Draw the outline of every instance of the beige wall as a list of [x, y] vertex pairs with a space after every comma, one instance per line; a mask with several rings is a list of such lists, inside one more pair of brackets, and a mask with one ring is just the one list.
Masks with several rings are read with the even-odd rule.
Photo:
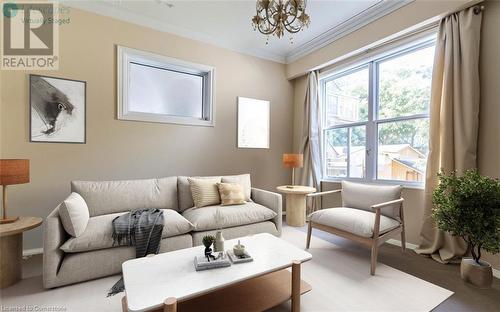
[[[292, 136], [291, 132], [293, 113], [292, 103], [293, 93], [292, 83], [286, 80], [284, 65], [240, 54], [206, 44], [71, 8], [71, 24], [60, 27], [60, 70], [32, 72], [87, 81], [87, 144], [65, 144], [29, 143], [28, 128], [28, 71], [1, 71], [1, 93], [1, 158], [29, 158], [31, 162], [31, 184], [11, 186], [9, 190], [11, 214], [45, 217], [69, 193], [71, 180], [80, 179], [101, 180], [157, 177], [173, 175], [207, 175], [251, 172], [254, 186], [272, 190], [276, 186], [290, 181], [289, 172], [281, 167], [281, 154], [292, 149]], [[116, 65], [115, 48], [117, 44], [216, 67], [216, 126], [212, 128], [116, 120]], [[267, 150], [236, 149], [236, 96], [241, 96], [271, 100], [271, 148]], [[41, 228], [25, 233], [25, 249], [42, 247]]]
[[[498, 137], [500, 130], [500, 124], [498, 120], [500, 116], [500, 89], [498, 85], [500, 78], [500, 37], [498, 33], [500, 26], [500, 1], [486, 1], [482, 28], [480, 69], [481, 87], [481, 106], [478, 153], [478, 165], [482, 174], [500, 178], [500, 141]], [[406, 189], [402, 192], [405, 199], [405, 215], [407, 231], [407, 239], [409, 243], [419, 244], [419, 234], [423, 216], [423, 189]], [[334, 57], [345, 47], [360, 46], [365, 46], [376, 40], [378, 36], [371, 35], [366, 28], [346, 36], [338, 47], [329, 47], [324, 51], [318, 51], [317, 57], [306, 57], [300, 61], [301, 66], [308, 66], [326, 61], [326, 55], [331, 52]], [[298, 151], [300, 134], [302, 130], [302, 124], [303, 106], [307, 79], [304, 76], [294, 79], [294, 137], [293, 144], [295, 151]], [[401, 9], [391, 15], [396, 22], [405, 20], [414, 21], [414, 16], [424, 12], [417, 10], [413, 13], [412, 11]], [[485, 254], [485, 259], [491, 263], [495, 268], [500, 269], [500, 255], [493, 256]], [[378, 24], [381, 28], [385, 24], [382, 20], [367, 26], [374, 33], [379, 34]], [[336, 189], [340, 187], [338, 183], [325, 182], [323, 186], [324, 190]], [[325, 207], [339, 204], [339, 198], [330, 198], [323, 203]], [[434, 12], [434, 5], [429, 6], [429, 12]], [[298, 63], [288, 69], [298, 68]], [[452, 4], [439, 4], [447, 7]], [[386, 26], [385, 31], [389, 31]]]

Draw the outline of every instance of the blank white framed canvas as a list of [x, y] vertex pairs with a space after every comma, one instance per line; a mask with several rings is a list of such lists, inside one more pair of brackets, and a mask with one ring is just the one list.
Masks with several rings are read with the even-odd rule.
[[238, 113], [238, 122], [237, 145], [238, 148], [259, 148], [268, 149], [270, 146], [270, 102], [268, 101], [242, 97], [237, 97]]

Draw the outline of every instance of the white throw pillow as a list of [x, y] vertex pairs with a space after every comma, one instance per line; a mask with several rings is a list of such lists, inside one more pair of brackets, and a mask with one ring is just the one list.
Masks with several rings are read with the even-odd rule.
[[87, 226], [89, 219], [89, 210], [87, 205], [85, 201], [82, 196], [77, 193], [73, 192], [62, 203], [59, 208], [59, 213], [61, 220], [63, 226], [67, 233], [74, 237], [80, 236], [85, 230]]

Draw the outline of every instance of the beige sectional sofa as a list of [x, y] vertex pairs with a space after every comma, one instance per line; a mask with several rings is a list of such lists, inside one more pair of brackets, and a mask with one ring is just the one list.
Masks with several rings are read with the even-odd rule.
[[[90, 218], [83, 234], [74, 238], [65, 231], [58, 213], [60, 205], [50, 213], [45, 222], [43, 279], [45, 288], [51, 288], [98, 278], [119, 273], [123, 262], [135, 257], [135, 248], [131, 246], [113, 246], [112, 231], [112, 220], [117, 216], [138, 208], [153, 208], [164, 209], [164, 226], [160, 248], [160, 253], [200, 245], [203, 235], [214, 234], [217, 228], [222, 227], [224, 238], [229, 239], [264, 232], [280, 236], [282, 217], [282, 195], [250, 187], [250, 175], [246, 175], [226, 176], [220, 177], [222, 181], [240, 181], [251, 195], [251, 201], [242, 205], [228, 206], [217, 205], [199, 208], [194, 208], [193, 200], [187, 177], [170, 177], [155, 179], [116, 181], [72, 181], [71, 190], [81, 195], [88, 206]], [[217, 212], [223, 216], [222, 221], [215, 217]]]

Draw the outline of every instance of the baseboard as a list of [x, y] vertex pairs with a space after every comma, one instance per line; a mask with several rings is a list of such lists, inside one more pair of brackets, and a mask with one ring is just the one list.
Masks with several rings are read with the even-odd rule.
[[[390, 239], [386, 241], [386, 243], [397, 246], [401, 247], [401, 241], [396, 239]], [[419, 246], [414, 244], [413, 244], [406, 242], [406, 248], [413, 250], [414, 250]]]
[[32, 248], [34, 249], [29, 249], [23, 250], [23, 257], [30, 257], [34, 255], [44, 254], [43, 253], [43, 248]]
[[[386, 241], [386, 243], [397, 246], [401, 247], [401, 241], [396, 239], [390, 239]], [[500, 279], [500, 270], [498, 269], [492, 268], [494, 278]], [[419, 245], [412, 244], [407, 242], [406, 244], [406, 248], [413, 250], [415, 250], [418, 246]]]

